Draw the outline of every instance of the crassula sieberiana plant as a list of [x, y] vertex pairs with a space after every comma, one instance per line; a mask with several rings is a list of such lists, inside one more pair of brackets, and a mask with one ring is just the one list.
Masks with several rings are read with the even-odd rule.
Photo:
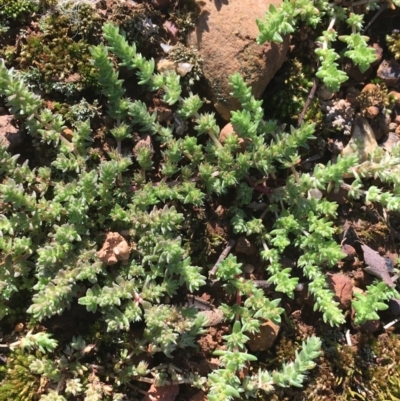
[[[350, 195], [383, 204], [388, 210], [400, 210], [400, 197], [376, 187], [363, 188], [363, 179], [375, 175], [396, 189], [400, 148], [395, 146], [390, 154], [373, 154], [367, 169], [353, 153], [325, 166], [317, 165], [312, 173], [301, 173], [297, 167], [303, 147], [314, 138], [314, 125], [306, 123], [285, 133], [276, 122], [263, 120], [262, 102], [255, 100], [239, 73], [230, 78], [233, 95], [239, 99], [243, 109], [232, 112], [231, 122], [236, 131], [221, 144], [219, 137], [220, 129], [213, 113], [201, 113], [203, 102], [197, 94], [183, 93], [177, 73], [156, 73], [154, 61], [143, 58], [113, 24], [103, 26], [104, 43], [90, 48], [93, 65], [97, 69], [102, 94], [106, 100], [103, 111], [113, 123], [106, 132], [116, 145], [100, 158], [94, 158], [91, 150], [94, 134], [89, 120], [76, 122], [71, 135], [65, 136], [66, 124], [61, 115], [47, 108], [41, 98], [28, 90], [16, 71], [8, 69], [0, 62], [0, 90], [10, 111], [36, 142], [51, 145], [57, 151], [34, 169], [0, 146], [0, 250], [0, 318], [6, 319], [14, 313], [9, 307], [21, 291], [30, 294], [31, 302], [25, 307], [33, 323], [61, 314], [78, 302], [90, 313], [96, 313], [98, 332], [109, 333], [118, 350], [111, 361], [86, 362], [97, 345], [87, 346], [83, 338], [74, 338], [64, 351], [57, 348], [49, 333], [29, 333], [13, 346], [21, 349], [17, 362], [32, 373], [44, 377], [37, 397], [42, 401], [122, 399], [132, 390], [128, 385], [133, 380], [146, 381], [151, 373], [158, 384], [189, 383], [208, 391], [209, 401], [229, 400], [240, 395], [251, 398], [260, 391], [271, 392], [275, 386], [301, 386], [307, 370], [312, 369], [320, 351], [321, 341], [314, 337], [307, 339], [293, 361], [274, 373], [263, 369], [242, 379], [239, 373], [257, 358], [245, 349], [249, 333], [256, 333], [264, 320], [281, 321], [280, 299], [270, 299], [252, 281], [243, 279], [241, 264], [231, 255], [221, 262], [213, 277], [236, 302], [219, 306], [227, 322], [232, 322], [232, 332], [224, 337], [226, 349], [217, 351], [221, 366], [206, 379], [190, 374], [175, 376], [169, 371], [161, 375], [149, 370], [145, 362], [134, 364], [132, 355], [163, 353], [168, 359], [181, 349], [196, 346], [195, 340], [210, 322], [196, 308], [182, 302], [180, 294], [192, 294], [208, 283], [206, 267], [193, 264], [185, 214], [205, 205], [214, 197], [230, 193], [234, 200], [229, 211], [234, 234], [255, 235], [259, 241], [269, 283], [279, 292], [292, 297], [299, 280], [292, 268], [282, 267], [280, 259], [291, 242], [299, 251], [298, 266], [309, 283], [308, 287], [325, 322], [331, 325], [340, 325], [346, 320], [325, 280], [325, 269], [334, 267], [343, 256], [334, 235], [337, 204], [326, 199], [321, 191], [344, 186], [343, 175], [351, 171], [356, 179], [350, 187]], [[124, 83], [115, 67], [115, 57], [120, 67], [136, 72], [137, 82], [151, 91], [160, 91], [173, 112], [174, 125], [163, 125], [145, 103], [127, 96]], [[381, 283], [353, 305], [364, 321], [374, 317], [375, 309], [382, 309], [382, 301], [397, 294], [393, 288]], [[255, 193], [265, 195], [268, 205], [262, 216], [250, 213], [248, 207]], [[269, 178], [274, 181], [282, 168], [288, 171], [286, 182], [271, 188], [261, 184]], [[124, 145], [135, 130], [143, 134], [131, 155]], [[143, 337], [128, 339], [131, 325], [139, 323], [143, 326]], [[268, 231], [263, 220], [266, 212], [271, 218], [274, 226]], [[154, 148], [161, 149], [161, 158], [154, 158]], [[18, 396], [7, 386], [7, 397]], [[244, 149], [240, 138], [246, 139]]]

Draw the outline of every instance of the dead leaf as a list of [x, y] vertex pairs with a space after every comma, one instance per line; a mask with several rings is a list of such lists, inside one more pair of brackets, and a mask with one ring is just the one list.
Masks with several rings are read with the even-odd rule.
[[388, 271], [386, 262], [384, 258], [371, 248], [368, 246], [363, 244], [361, 245], [364, 255], [364, 260], [366, 265], [365, 269], [368, 273], [373, 275], [379, 278], [391, 287], [394, 287], [394, 284], [390, 275]]

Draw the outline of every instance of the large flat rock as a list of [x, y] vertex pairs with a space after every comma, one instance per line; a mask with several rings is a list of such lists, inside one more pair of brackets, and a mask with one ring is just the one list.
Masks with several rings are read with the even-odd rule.
[[259, 98], [274, 75], [284, 62], [288, 48], [289, 38], [287, 37], [282, 44], [272, 43], [266, 43], [260, 46], [255, 42], [259, 31], [256, 22], [256, 18], [263, 18], [271, 3], [278, 7], [281, 0], [205, 0], [196, 28], [188, 37], [188, 45], [196, 47], [204, 61], [203, 71], [210, 90], [210, 95], [219, 114], [226, 120], [230, 119], [230, 111], [239, 108], [239, 103], [230, 96], [230, 91], [228, 77], [238, 71], [252, 87], [255, 97]]

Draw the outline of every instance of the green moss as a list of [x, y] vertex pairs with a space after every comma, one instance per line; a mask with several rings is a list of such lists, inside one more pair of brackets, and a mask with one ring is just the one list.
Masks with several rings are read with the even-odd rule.
[[70, 30], [67, 19], [53, 15], [48, 17], [46, 32], [33, 33], [27, 36], [21, 47], [20, 55], [17, 59], [21, 68], [25, 71], [25, 76], [31, 84], [35, 84], [47, 93], [54, 91], [61, 92], [67, 96], [96, 85], [97, 83], [97, 77], [96, 72], [89, 60], [91, 56], [89, 50], [90, 43], [83, 39], [78, 39]]
[[33, 13], [38, 10], [38, 5], [36, 2], [28, 0], [0, 0], [0, 24], [7, 24], [11, 22], [20, 22], [24, 21], [27, 17]]
[[[310, 66], [303, 64], [298, 58], [294, 58], [286, 62], [276, 77], [268, 87], [264, 98], [264, 102], [266, 113], [269, 117], [283, 121], [287, 120], [288, 117], [296, 121], [303, 108], [313, 83], [313, 73]], [[311, 118], [310, 113], [308, 113], [307, 118]]]
[[396, 60], [400, 60], [400, 32], [396, 31], [391, 34], [386, 36], [386, 42], [390, 51], [393, 55]]
[[37, 401], [40, 397], [40, 376], [32, 374], [29, 368], [29, 366], [32, 361], [32, 357], [20, 350], [16, 350], [8, 357], [7, 364], [7, 370], [4, 379], [0, 384], [0, 401]]

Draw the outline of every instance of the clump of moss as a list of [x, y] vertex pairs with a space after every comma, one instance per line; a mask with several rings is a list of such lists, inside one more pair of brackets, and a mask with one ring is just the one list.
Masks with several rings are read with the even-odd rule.
[[0, 385], [0, 401], [8, 401], [12, 400], [17, 401], [37, 401], [40, 397], [40, 389], [41, 385], [39, 376], [32, 373], [29, 367], [33, 357], [20, 350], [12, 352], [7, 361], [7, 370], [4, 379]]
[[374, 363], [369, 369], [370, 380], [368, 382], [370, 389], [373, 393], [374, 397], [372, 398], [378, 401], [396, 400], [400, 400], [400, 343], [398, 335], [389, 335], [385, 333], [380, 336], [374, 343], [372, 346], [372, 350], [376, 356]]
[[274, 81], [268, 86], [264, 100], [264, 107], [268, 116], [279, 121], [285, 121], [289, 115], [293, 120], [297, 120], [303, 108], [313, 83], [313, 75], [310, 66], [304, 64], [297, 58], [292, 58], [282, 68]]
[[[152, 9], [151, 4], [143, 3], [133, 7], [125, 1], [116, 3], [109, 20], [120, 26], [120, 27], [125, 33], [127, 39], [130, 43], [134, 42], [141, 51], [143, 46], [148, 51], [155, 48], [160, 51], [159, 43], [161, 43], [163, 33], [161, 27], [163, 18], [160, 11]], [[144, 51], [145, 55], [148, 52]]]
[[177, 64], [179, 69], [179, 63], [188, 63], [193, 66], [191, 70], [184, 77], [183, 81], [188, 83], [190, 87], [195, 83], [193, 82], [199, 80], [203, 74], [202, 69], [202, 60], [198, 52], [195, 48], [185, 46], [179, 42], [168, 54], [168, 58], [173, 61]]
[[396, 60], [400, 60], [400, 31], [398, 30], [394, 30], [391, 34], [386, 36], [386, 42], [391, 53]]
[[388, 92], [386, 85], [382, 84], [368, 84], [357, 97], [357, 99], [361, 113], [368, 116], [368, 108], [372, 106], [376, 107], [381, 110], [389, 105], [391, 101]]
[[91, 65], [90, 60], [91, 56], [89, 50], [90, 45], [86, 40], [73, 37], [70, 27], [66, 18], [61, 17], [54, 15], [50, 15], [46, 24], [47, 27], [45, 32], [33, 32], [27, 36], [21, 47], [18, 59], [19, 65], [30, 84], [34, 84], [47, 93], [55, 91], [60, 92], [67, 96], [71, 96], [85, 89], [97, 85], [97, 74], [95, 68]]
[[24, 21], [27, 17], [38, 10], [38, 3], [28, 0], [0, 0], [0, 24], [4, 25], [8, 25], [11, 23]]

